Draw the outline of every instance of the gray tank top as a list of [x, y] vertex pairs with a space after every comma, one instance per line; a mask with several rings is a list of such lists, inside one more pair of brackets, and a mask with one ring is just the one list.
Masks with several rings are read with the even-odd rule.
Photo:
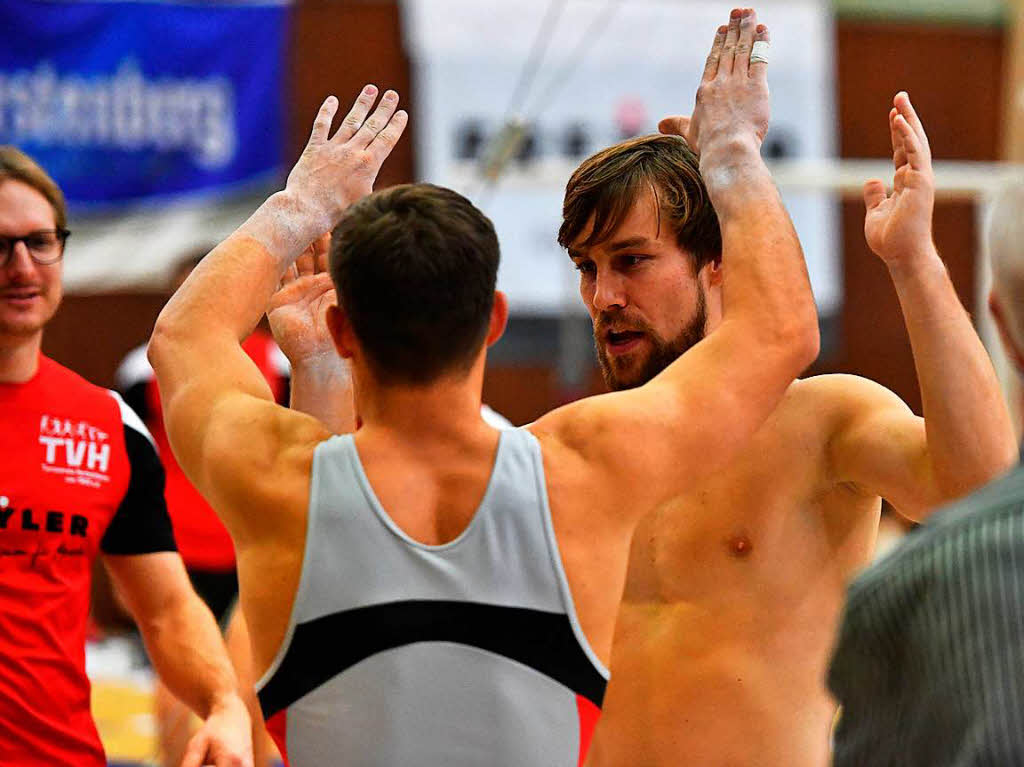
[[313, 461], [307, 535], [301, 576], [285, 639], [270, 669], [256, 685], [267, 726], [290, 767], [415, 765], [456, 767], [545, 765], [572, 767], [582, 764], [602, 702], [609, 673], [590, 648], [578, 622], [552, 528], [539, 443], [527, 429], [502, 431], [489, 485], [473, 518], [459, 538], [440, 546], [424, 545], [405, 535], [383, 510], [367, 480], [351, 435], [333, 437], [317, 447]]

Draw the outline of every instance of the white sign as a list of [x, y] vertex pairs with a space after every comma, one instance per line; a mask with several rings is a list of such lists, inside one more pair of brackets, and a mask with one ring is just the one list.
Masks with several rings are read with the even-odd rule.
[[[498, 285], [509, 294], [515, 312], [549, 315], [582, 310], [570, 261], [556, 243], [565, 181], [580, 161], [601, 148], [634, 134], [654, 132], [661, 116], [689, 113], [715, 29], [727, 21], [732, 4], [716, 1], [686, 2], [659, 0], [524, 0], [514, 3], [474, 0], [405, 0], [404, 21], [415, 86], [414, 136], [417, 143], [418, 177], [464, 192], [494, 220], [504, 254]], [[773, 96], [773, 125], [766, 141], [766, 155], [811, 160], [833, 156], [836, 136], [833, 75], [833, 24], [829, 4], [823, 0], [770, 0], [759, 7], [759, 19], [769, 26], [772, 42], [769, 81]], [[815, 192], [783, 193], [805, 249], [820, 312], [835, 311], [841, 298], [837, 206], [829, 196]], [[511, 161], [496, 184], [490, 187], [476, 171], [480, 155], [507, 122], [511, 111], [526, 123], [530, 138], [521, 157]], [[529, 60], [537, 63], [533, 76], [522, 77]]]

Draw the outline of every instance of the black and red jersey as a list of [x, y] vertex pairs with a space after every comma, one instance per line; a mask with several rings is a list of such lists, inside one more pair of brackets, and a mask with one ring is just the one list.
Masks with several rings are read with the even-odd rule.
[[[124, 358], [117, 372], [117, 385], [127, 402], [143, 420], [153, 436], [164, 464], [167, 479], [166, 498], [181, 556], [189, 569], [215, 572], [232, 570], [236, 563], [233, 543], [226, 529], [214, 511], [188, 479], [173, 455], [163, 422], [161, 401], [155, 375], [146, 357], [145, 345], [135, 348]], [[289, 366], [286, 358], [269, 333], [258, 328], [242, 343], [242, 347], [259, 368], [268, 382], [276, 401], [286, 403], [288, 398]]]
[[42, 355], [36, 376], [24, 384], [0, 384], [0, 649], [0, 764], [43, 764], [106, 765], [103, 750], [90, 713], [90, 686], [85, 671], [85, 644], [92, 562], [98, 553], [126, 555], [176, 550], [163, 496], [164, 476], [152, 438], [140, 420], [115, 393], [96, 386]]

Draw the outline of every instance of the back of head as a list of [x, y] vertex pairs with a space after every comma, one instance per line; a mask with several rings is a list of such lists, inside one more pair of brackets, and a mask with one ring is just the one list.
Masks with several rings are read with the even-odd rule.
[[491, 221], [464, 197], [449, 189], [427, 184], [406, 184], [373, 193], [350, 208], [333, 233], [330, 268], [341, 304], [379, 382], [387, 384], [424, 384], [446, 375], [468, 372], [487, 335], [494, 298], [499, 257], [498, 240]]
[[[567, 183], [563, 206], [563, 221], [558, 234], [559, 244], [566, 248], [573, 244], [588, 247], [601, 243], [611, 236], [628, 215], [636, 201], [648, 190], [654, 194], [660, 213], [675, 234], [678, 245], [694, 257], [696, 270], [721, 257], [721, 234], [717, 218], [699, 171], [699, 160], [681, 137], [668, 135], [648, 135], [628, 140], [604, 149], [583, 162]], [[593, 228], [584, 242], [576, 242], [592, 218]]]
[[1014, 342], [1024, 350], [1024, 182], [1017, 182], [1003, 189], [993, 207], [988, 234], [993, 273], [993, 287], [1007, 316]]
[[53, 209], [57, 229], [66, 229], [67, 223], [66, 203], [62, 192], [59, 187], [40, 165], [22, 151], [10, 145], [0, 146], [0, 181], [13, 180], [23, 183], [37, 191], [45, 197]]

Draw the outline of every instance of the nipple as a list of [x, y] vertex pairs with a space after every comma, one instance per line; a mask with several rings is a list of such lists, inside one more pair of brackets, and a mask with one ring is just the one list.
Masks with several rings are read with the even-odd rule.
[[746, 535], [735, 535], [729, 539], [728, 546], [731, 554], [736, 557], [743, 558], [749, 555], [752, 550], [752, 543]]

